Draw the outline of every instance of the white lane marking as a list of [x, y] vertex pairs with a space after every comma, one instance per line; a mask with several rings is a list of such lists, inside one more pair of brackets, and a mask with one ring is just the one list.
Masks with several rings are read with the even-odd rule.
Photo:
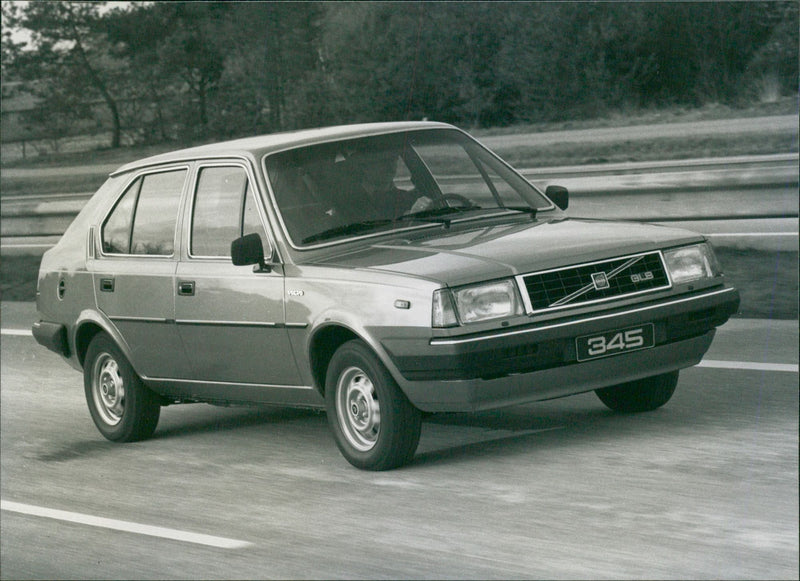
[[227, 549], [236, 549], [251, 546], [249, 542], [226, 538], [177, 530], [168, 528], [147, 525], [126, 521], [111, 519], [78, 513], [40, 507], [32, 505], [0, 500], [0, 509], [6, 511], [58, 520], [109, 529], [203, 545]]
[[93, 193], [91, 191], [86, 193], [69, 193], [51, 194], [31, 196], [19, 195], [3, 196], [3, 201], [10, 202], [28, 202], [32, 204], [35, 204], [48, 201], [53, 199], [74, 198], [72, 199], [82, 198], [86, 198], [87, 200], [92, 197]]
[[729, 233], [723, 232], [721, 233], [707, 233], [704, 235], [712, 237], [716, 236], [737, 237], [781, 237], [785, 236], [798, 237], [798, 232], [731, 232]]
[[51, 248], [56, 244], [50, 243], [32, 243], [30, 244], [0, 244], [0, 249], [24, 249], [47, 248]]
[[737, 361], [703, 360], [696, 367], [720, 368], [725, 369], [738, 369], [760, 371], [768, 371], [789, 372], [798, 373], [798, 364], [761, 363], [757, 362]]
[[0, 334], [4, 335], [21, 336], [32, 336], [32, 331], [28, 329], [7, 329], [3, 328], [5, 329], [0, 329]]

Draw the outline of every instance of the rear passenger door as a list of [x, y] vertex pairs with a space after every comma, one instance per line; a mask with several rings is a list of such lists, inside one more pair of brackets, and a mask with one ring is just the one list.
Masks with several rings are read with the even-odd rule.
[[[270, 257], [272, 247], [250, 171], [244, 162], [211, 162], [199, 165], [186, 218], [185, 250], [178, 265], [176, 284], [176, 323], [188, 357], [190, 371], [187, 378], [199, 383], [218, 382], [240, 385], [239, 389], [259, 389], [264, 396], [271, 388], [275, 395], [265, 399], [293, 401], [284, 395], [299, 384], [298, 372], [285, 326], [284, 301], [284, 276], [280, 264], [267, 272], [254, 272], [253, 266], [234, 266], [230, 257], [230, 242], [244, 234], [257, 233], [261, 236], [266, 256]], [[195, 389], [199, 395], [208, 395], [199, 384]]]
[[178, 238], [176, 234], [183, 192], [190, 168], [183, 166], [151, 170], [135, 175], [104, 219], [97, 232], [99, 243], [88, 263], [93, 275], [97, 307], [108, 316], [128, 345], [132, 364], [140, 375], [153, 378], [173, 378], [182, 375], [185, 365], [185, 355], [174, 324], [174, 282], [178, 253]]

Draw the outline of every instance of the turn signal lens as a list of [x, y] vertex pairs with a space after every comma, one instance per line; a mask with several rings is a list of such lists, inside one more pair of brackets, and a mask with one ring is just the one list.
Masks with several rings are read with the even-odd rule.
[[448, 289], [441, 289], [434, 292], [433, 298], [432, 325], [435, 328], [443, 328], [457, 326], [458, 322], [450, 293]]

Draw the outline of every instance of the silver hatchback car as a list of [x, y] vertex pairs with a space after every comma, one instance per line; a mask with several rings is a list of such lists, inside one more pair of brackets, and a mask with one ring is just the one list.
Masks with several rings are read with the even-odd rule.
[[126, 165], [110, 176], [54, 247], [43, 256], [38, 282], [35, 339], [83, 371], [86, 400], [96, 426], [106, 438], [124, 443], [153, 435], [162, 406], [184, 402], [259, 403], [325, 408], [336, 443], [347, 461], [360, 468], [375, 470], [395, 468], [412, 460], [419, 440], [423, 413], [476, 411], [594, 391], [606, 406], [624, 412], [654, 410], [669, 401], [681, 370], [699, 363], [716, 331], [739, 307], [738, 291], [726, 284], [708, 241], [696, 233], [653, 225], [567, 218], [568, 192], [554, 185], [543, 193], [465, 132], [443, 123], [408, 122], [346, 126], [271, 135], [176, 151]]

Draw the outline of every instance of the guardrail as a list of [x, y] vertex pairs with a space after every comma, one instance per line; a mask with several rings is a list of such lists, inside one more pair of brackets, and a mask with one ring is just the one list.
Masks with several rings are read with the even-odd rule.
[[[765, 218], [790, 218], [798, 216], [798, 153], [789, 154], [675, 161], [614, 164], [527, 169], [521, 171], [531, 182], [543, 188], [555, 183], [566, 187], [570, 190], [570, 215], [577, 217], [610, 218], [654, 221]], [[42, 196], [24, 196], [4, 197], [0, 206], [0, 227], [3, 237], [54, 236], [61, 235], [93, 193], [74, 193]], [[35, 184], [35, 172], [30, 179]]]

